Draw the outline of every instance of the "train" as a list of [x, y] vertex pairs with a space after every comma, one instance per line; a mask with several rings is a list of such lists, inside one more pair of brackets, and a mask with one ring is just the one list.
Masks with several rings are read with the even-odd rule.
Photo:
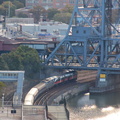
[[44, 92], [50, 88], [52, 88], [52, 87], [66, 82], [75, 81], [77, 78], [77, 72], [73, 70], [71, 71], [67, 71], [64, 75], [58, 76], [54, 76], [47, 78], [44, 80], [43, 80], [38, 84], [32, 88], [31, 89], [27, 94], [25, 97], [24, 104], [25, 105], [33, 105], [34, 101], [38, 96], [39, 95]]

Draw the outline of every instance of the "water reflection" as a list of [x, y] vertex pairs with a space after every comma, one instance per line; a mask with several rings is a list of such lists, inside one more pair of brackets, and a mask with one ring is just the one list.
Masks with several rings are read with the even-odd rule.
[[120, 92], [115, 92], [113, 93], [102, 94], [96, 95], [90, 95], [89, 93], [81, 94], [73, 98], [68, 101], [68, 106], [70, 113], [71, 116], [70, 117], [71, 119], [69, 120], [105, 120], [103, 119], [108, 120], [112, 120], [114, 116], [115, 120], [120, 120]]

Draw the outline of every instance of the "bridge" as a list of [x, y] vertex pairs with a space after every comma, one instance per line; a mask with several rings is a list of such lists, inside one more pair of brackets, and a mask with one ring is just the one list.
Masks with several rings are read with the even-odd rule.
[[22, 91], [23, 87], [24, 75], [24, 71], [0, 71], [0, 81], [10, 82], [17, 81], [17, 89], [15, 93], [14, 92], [13, 101], [13, 106], [21, 106], [22, 104]]
[[96, 84], [94, 89], [98, 90], [98, 88], [104, 89], [107, 91], [110, 86], [111, 89], [115, 87], [113, 87], [114, 81], [113, 77], [111, 78], [112, 75], [116, 76], [118, 80], [118, 78], [120, 73], [120, 14], [119, 16], [120, 8], [120, 0], [83, 0], [83, 5], [79, 7], [79, 0], [76, 0], [76, 2], [74, 8], [69, 25], [67, 33], [65, 37], [49, 56], [45, 55], [44, 56], [45, 62], [44, 60], [44, 65], [48, 67], [63, 69], [87, 70], [98, 70], [98, 76], [97, 74]]

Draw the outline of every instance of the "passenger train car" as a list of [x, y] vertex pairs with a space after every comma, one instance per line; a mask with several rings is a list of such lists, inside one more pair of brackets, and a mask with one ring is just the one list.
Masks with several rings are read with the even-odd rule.
[[39, 83], [39, 84], [33, 87], [28, 93], [25, 98], [24, 105], [33, 105], [34, 101], [37, 97], [39, 95], [44, 92], [48, 89], [56, 85], [58, 85], [65, 82], [72, 81], [77, 79], [77, 72], [75, 71], [68, 71], [70, 72], [66, 72], [64, 75], [60, 76], [54, 76], [47, 78]]

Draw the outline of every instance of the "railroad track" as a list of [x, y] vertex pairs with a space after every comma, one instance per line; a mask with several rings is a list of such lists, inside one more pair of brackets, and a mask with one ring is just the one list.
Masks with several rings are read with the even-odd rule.
[[72, 87], [76, 85], [78, 85], [78, 83], [74, 81], [75, 82], [65, 83], [67, 84], [62, 84], [58, 86], [56, 86], [46, 91], [38, 96], [34, 103], [34, 105], [46, 105], [46, 102], [48, 105], [52, 105], [50, 104], [52, 103], [55, 96], [57, 96], [64, 91], [66, 91]]

